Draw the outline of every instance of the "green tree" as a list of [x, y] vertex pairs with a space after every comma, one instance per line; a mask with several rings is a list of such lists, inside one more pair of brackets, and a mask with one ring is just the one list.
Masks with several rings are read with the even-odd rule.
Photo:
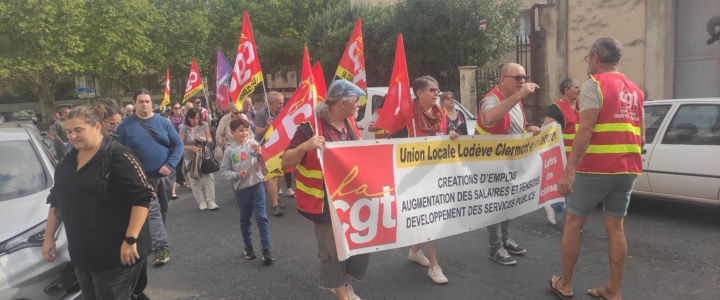
[[394, 37], [396, 30], [386, 21], [392, 19], [393, 6], [381, 4], [373, 5], [351, 5], [347, 3], [342, 3], [315, 15], [307, 32], [310, 54], [313, 59], [320, 60], [328, 85], [334, 76], [340, 60], [358, 18], [362, 18], [363, 39], [367, 78], [369, 86], [386, 85], [390, 76], [395, 49], [395, 41]]
[[172, 90], [171, 95], [173, 101], [182, 101], [183, 96], [192, 60], [195, 59], [203, 77], [214, 78], [215, 64], [215, 46], [208, 43], [212, 27], [208, 7], [204, 3], [194, 0], [155, 0], [154, 4], [160, 15], [159, 19], [152, 32], [153, 40], [159, 47], [158, 51], [163, 59], [155, 67], [161, 75], [160, 82], [164, 81], [164, 71], [166, 67], [170, 68], [171, 77], [173, 78], [171, 86]]
[[457, 74], [459, 64], [481, 65], [501, 58], [514, 47], [513, 37], [517, 27], [516, 19], [519, 11], [519, 0], [444, 0], [407, 0], [391, 6], [340, 5], [327, 9], [314, 17], [307, 33], [312, 55], [319, 55], [327, 74], [333, 74], [358, 16], [363, 18], [363, 34], [368, 85], [387, 85], [393, 64], [397, 35], [402, 32], [410, 77], [428, 74], [439, 79]]
[[86, 8], [87, 15], [84, 30], [85, 49], [83, 58], [86, 68], [85, 75], [91, 75], [97, 78], [102, 88], [100, 96], [119, 98], [150, 68], [159, 65], [162, 57], [160, 51], [161, 47], [154, 42], [150, 33], [160, 19], [157, 11], [148, 0], [91, 0], [86, 2]]
[[41, 103], [41, 113], [45, 116], [51, 115], [54, 111], [54, 96], [57, 89], [57, 83], [82, 73], [86, 67], [82, 62], [82, 57], [84, 50], [84, 30], [86, 13], [84, 9], [85, 0], [57, 0], [53, 1], [31, 0], [5, 0], [0, 11], [0, 57], [0, 73], [32, 83], [34, 93], [39, 99]]

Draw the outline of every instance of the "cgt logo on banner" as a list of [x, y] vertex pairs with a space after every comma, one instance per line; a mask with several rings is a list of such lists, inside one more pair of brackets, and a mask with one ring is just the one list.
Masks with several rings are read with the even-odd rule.
[[353, 255], [404, 247], [478, 229], [534, 211], [543, 206], [564, 200], [556, 189], [566, 163], [560, 126], [555, 123], [545, 127], [539, 135], [485, 136], [464, 136], [452, 141], [446, 136], [328, 143], [322, 152], [323, 171], [338, 255], [342, 261]]
[[[391, 155], [374, 157], [368, 153], [391, 153], [393, 145], [372, 145], [374, 146], [347, 148], [342, 157], [335, 156], [338, 152], [327, 152], [324, 157], [324, 163], [328, 166], [341, 166], [341, 170], [347, 170], [347, 175], [338, 177], [325, 177], [328, 186], [336, 187], [330, 191], [333, 205], [343, 232], [349, 250], [395, 243], [397, 235], [397, 213], [394, 178], [386, 168], [393, 165]], [[354, 157], [349, 161], [347, 157]]]

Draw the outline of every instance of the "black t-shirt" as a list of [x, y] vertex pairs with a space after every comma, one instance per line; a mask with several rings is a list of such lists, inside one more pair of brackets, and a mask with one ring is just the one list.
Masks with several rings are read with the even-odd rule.
[[[129, 149], [105, 137], [100, 150], [78, 171], [77, 150], [73, 148], [55, 171], [55, 183], [47, 200], [50, 206], [60, 210], [66, 231], [71, 261], [76, 268], [86, 271], [103, 271], [123, 266], [120, 260], [120, 248], [125, 236], [133, 206], [147, 207], [156, 196], [144, 173], [138, 157]], [[146, 221], [137, 239], [138, 252], [142, 259], [146, 258], [151, 251], [151, 241]]]
[[551, 104], [547, 111], [547, 117], [553, 118], [555, 120], [560, 124], [563, 129], [565, 128], [565, 121], [562, 113], [558, 105], [556, 104]]

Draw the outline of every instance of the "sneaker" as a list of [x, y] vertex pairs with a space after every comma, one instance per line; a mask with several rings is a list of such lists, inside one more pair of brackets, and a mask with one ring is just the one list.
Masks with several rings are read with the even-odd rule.
[[278, 206], [273, 206], [273, 215], [276, 216], [282, 216], [284, 215], [284, 211], [283, 210], [280, 206], [281, 205], [276, 205]]
[[287, 191], [287, 196], [290, 197], [294, 198], [295, 197], [295, 193], [293, 189], [292, 188], [288, 188]]
[[267, 250], [262, 250], [263, 261], [265, 265], [269, 265], [273, 263], [274, 262], [274, 258], [271, 253], [269, 249]]
[[168, 262], [170, 258], [169, 250], [166, 248], [161, 248], [155, 251], [155, 258], [153, 262], [154, 267], [155, 266], [161, 266]]
[[556, 225], [557, 223], [555, 216], [555, 212], [553, 208], [550, 206], [545, 206], [545, 208], [544, 208], [547, 214], [548, 221], [553, 225]]
[[252, 247], [250, 246], [246, 246], [243, 251], [245, 259], [255, 259], [256, 257], [255, 253]]
[[285, 205], [278, 199], [278, 206], [282, 209], [284, 210], [285, 209]]
[[218, 210], [219, 208], [219, 206], [213, 201], [207, 201], [207, 209], [212, 210]]
[[444, 284], [448, 282], [448, 280], [444, 275], [441, 268], [438, 266], [433, 266], [435, 267], [430, 267], [428, 270], [428, 276], [436, 283], [440, 284]]
[[507, 250], [510, 253], [516, 255], [522, 254], [526, 252], [526, 249], [520, 246], [513, 240], [509, 238], [503, 243], [503, 248]]
[[183, 183], [179, 183], [178, 186], [182, 188], [186, 188], [190, 186], [189, 185], [187, 182], [181, 182]]
[[199, 204], [199, 208], [201, 211], [204, 210], [208, 209], [208, 206], [206, 202], [204, 201], [200, 201]]
[[[346, 283], [345, 287], [346, 289], [346, 293], [349, 300], [361, 300], [360, 297], [355, 294], [353, 289], [352, 286]], [[335, 290], [334, 289], [330, 289], [330, 290], [333, 294], [337, 295]]]
[[353, 289], [351, 285], [347, 284], [346, 285], [346, 289], [347, 296], [349, 300], [361, 300], [360, 297], [355, 294]]
[[282, 189], [279, 189], [278, 194], [279, 195], [283, 195]]
[[415, 262], [423, 266], [429, 266], [429, 262], [428, 258], [424, 256], [422, 250], [417, 251], [419, 252], [414, 252], [410, 249], [408, 257], [410, 260]]
[[517, 263], [515, 259], [512, 258], [505, 248], [501, 248], [496, 251], [489, 254], [489, 258], [495, 261], [500, 264], [509, 266], [510, 265], [514, 265]]

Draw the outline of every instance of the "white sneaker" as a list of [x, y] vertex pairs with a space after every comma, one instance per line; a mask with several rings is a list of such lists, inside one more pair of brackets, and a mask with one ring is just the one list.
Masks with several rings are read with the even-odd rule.
[[207, 209], [211, 210], [215, 210], [219, 209], [219, 206], [214, 202], [216, 201], [207, 201]]
[[[355, 294], [353, 289], [351, 285], [347, 284], [345, 286], [346, 289], [346, 293], [349, 300], [361, 300], [361, 298]], [[333, 294], [337, 295], [335, 290], [334, 289], [330, 289], [330, 290]]]
[[346, 286], [347, 290], [346, 292], [349, 300], [361, 300], [361, 298], [355, 294], [353, 289], [351, 285], [347, 284]]
[[444, 275], [441, 268], [438, 266], [433, 266], [435, 267], [430, 267], [428, 270], [428, 276], [436, 283], [440, 284], [444, 284], [448, 282], [448, 280]]
[[556, 225], [555, 213], [554, 209], [550, 206], [549, 205], [544, 207], [549, 221], [552, 225]]
[[204, 210], [208, 209], [208, 206], [206, 202], [204, 201], [200, 201], [199, 204], [199, 208], [201, 211]]
[[408, 258], [412, 261], [424, 266], [429, 266], [429, 262], [428, 258], [424, 256], [424, 255], [421, 249], [417, 252], [413, 252], [411, 247], [409, 253]]
[[295, 197], [295, 193], [293, 189], [292, 188], [288, 188], [287, 191], [287, 196], [290, 197]]
[[282, 189], [279, 189], [278, 191], [278, 195], [283, 195]]

